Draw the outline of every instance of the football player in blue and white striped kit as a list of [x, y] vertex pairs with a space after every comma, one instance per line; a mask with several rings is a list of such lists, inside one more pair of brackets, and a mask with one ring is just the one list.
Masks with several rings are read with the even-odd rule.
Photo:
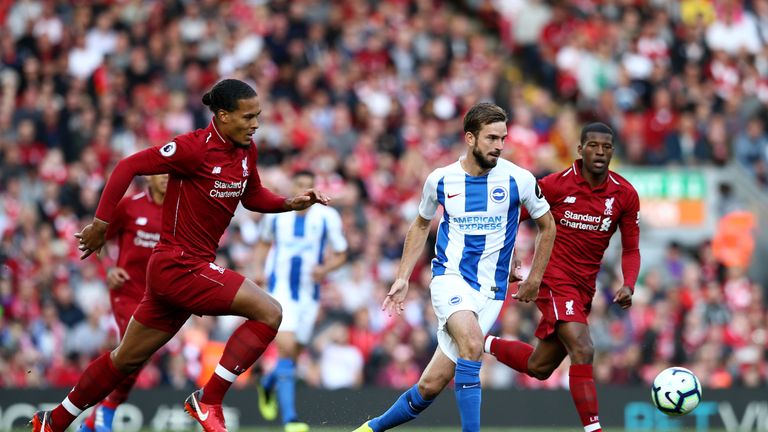
[[[259, 406], [262, 416], [267, 420], [275, 419], [279, 408], [285, 432], [307, 432], [310, 426], [298, 419], [295, 404], [295, 386], [296, 360], [302, 349], [310, 341], [319, 309], [319, 288], [327, 274], [339, 267], [347, 260], [347, 242], [343, 234], [341, 218], [337, 210], [324, 206], [314, 206], [304, 211], [266, 214], [261, 223], [261, 238], [255, 253], [257, 274], [254, 279], [260, 286], [264, 286], [282, 305], [283, 318], [275, 340], [279, 357], [275, 368], [262, 379], [259, 389]], [[314, 173], [307, 171], [301, 171], [294, 174], [294, 189], [314, 186]], [[262, 266], [266, 255], [266, 265]], [[259, 272], [264, 267], [265, 273]]]
[[506, 294], [514, 245], [517, 232], [521, 205], [525, 207], [538, 226], [534, 259], [528, 279], [521, 282], [516, 293], [512, 297], [524, 302], [534, 301], [554, 242], [556, 228], [547, 203], [531, 173], [500, 157], [507, 133], [507, 116], [503, 109], [491, 103], [480, 103], [473, 106], [464, 117], [464, 140], [467, 147], [466, 155], [453, 164], [437, 169], [428, 176], [424, 186], [418, 215], [408, 231], [397, 276], [383, 304], [383, 309], [400, 314], [403, 309], [412, 271], [423, 250], [431, 221], [440, 205], [444, 210], [438, 229], [432, 269], [433, 277], [430, 287], [432, 304], [439, 321], [437, 350], [417, 384], [407, 391], [383, 414], [365, 423], [355, 432], [380, 432], [412, 420], [427, 407], [455, 376], [455, 391], [463, 431], [480, 431], [481, 390], [479, 377], [484, 337], [498, 317]]

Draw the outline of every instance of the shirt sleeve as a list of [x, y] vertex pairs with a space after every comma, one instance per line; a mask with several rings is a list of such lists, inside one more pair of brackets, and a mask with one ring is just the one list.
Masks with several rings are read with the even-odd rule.
[[347, 250], [348, 246], [346, 239], [343, 234], [341, 216], [335, 209], [329, 208], [327, 214], [326, 220], [329, 240], [332, 248], [335, 252], [342, 252]]
[[538, 183], [535, 178], [531, 173], [526, 171], [524, 180], [520, 188], [520, 200], [530, 218], [537, 219], [541, 217], [549, 211], [550, 207]]
[[626, 210], [623, 211], [619, 223], [619, 227], [621, 232], [622, 248], [622, 271], [624, 280], [624, 284], [634, 291], [634, 287], [638, 277], [641, 260], [639, 248], [639, 237], [640, 233], [639, 226], [639, 199], [636, 191], [632, 189], [627, 200]]
[[193, 139], [188, 136], [181, 136], [162, 146], [153, 147], [140, 151], [118, 162], [107, 182], [101, 196], [96, 213], [96, 217], [108, 223], [112, 221], [115, 209], [119, 201], [123, 196], [135, 176], [140, 175], [149, 175], [170, 173], [176, 175], [187, 175], [192, 173], [202, 162], [205, 156], [205, 152], [198, 148]]
[[429, 220], [433, 219], [436, 213], [439, 204], [437, 195], [438, 181], [438, 174], [436, 170], [429, 175], [424, 184], [420, 203], [418, 208], [419, 214], [422, 218]]
[[127, 204], [127, 198], [123, 198], [118, 204], [115, 209], [113, 213], [113, 220], [109, 225], [107, 230], [106, 237], [107, 240], [112, 240], [118, 237], [123, 230], [125, 225], [126, 218]]
[[241, 201], [244, 207], [251, 211], [263, 213], [278, 213], [288, 211], [285, 207], [286, 197], [276, 194], [263, 186], [258, 173], [254, 165], [252, 172], [248, 179], [246, 187], [243, 195]]

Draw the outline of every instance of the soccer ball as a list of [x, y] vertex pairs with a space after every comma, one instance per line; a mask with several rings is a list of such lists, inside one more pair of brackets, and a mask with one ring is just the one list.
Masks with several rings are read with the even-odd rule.
[[690, 370], [680, 367], [671, 367], [664, 370], [657, 375], [652, 385], [652, 391], [651, 395], [654, 405], [663, 413], [670, 416], [679, 416], [688, 414], [696, 408], [701, 401], [702, 393], [702, 387], [697, 377]]

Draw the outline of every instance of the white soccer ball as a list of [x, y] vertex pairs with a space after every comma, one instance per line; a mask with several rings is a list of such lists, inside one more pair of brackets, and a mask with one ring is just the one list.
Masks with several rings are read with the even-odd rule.
[[700, 402], [702, 397], [702, 388], [700, 382], [693, 372], [683, 367], [670, 367], [659, 373], [652, 384], [652, 392], [651, 397], [654, 404], [659, 410], [665, 414], [672, 416], [680, 416], [688, 414], [696, 408]]

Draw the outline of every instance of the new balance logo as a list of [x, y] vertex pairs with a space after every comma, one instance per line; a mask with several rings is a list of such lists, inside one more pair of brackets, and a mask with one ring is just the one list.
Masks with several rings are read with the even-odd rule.
[[572, 196], [569, 196], [564, 199], [564, 203], [572, 204], [576, 202], [576, 197]]
[[221, 172], [221, 167], [219, 166], [215, 166], [212, 170], [212, 174], [220, 174]]

